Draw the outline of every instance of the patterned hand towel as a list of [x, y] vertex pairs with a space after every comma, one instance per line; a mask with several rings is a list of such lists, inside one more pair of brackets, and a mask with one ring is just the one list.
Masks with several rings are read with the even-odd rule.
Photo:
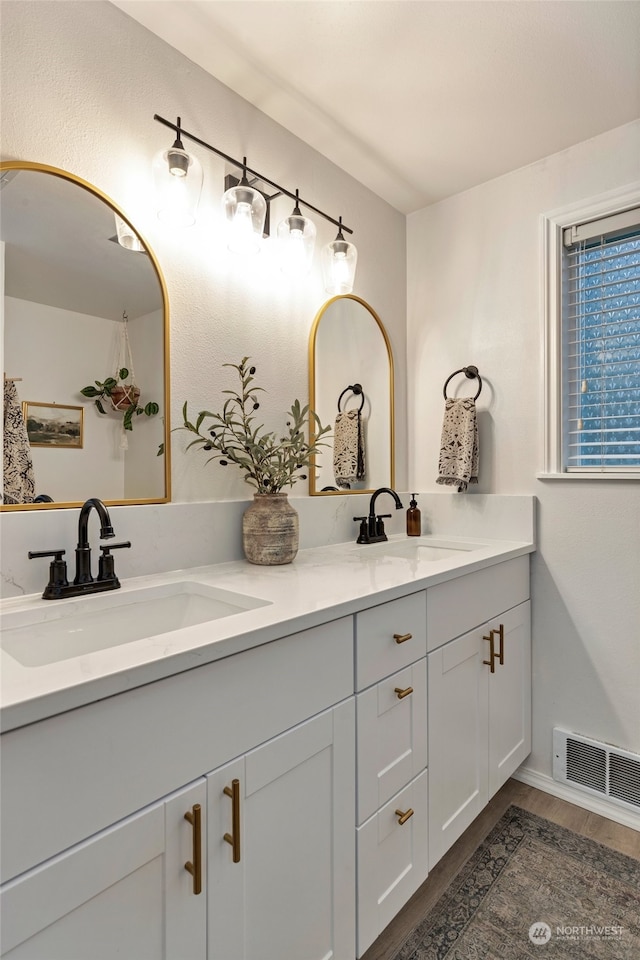
[[341, 412], [337, 415], [334, 428], [334, 473], [336, 484], [339, 488], [348, 489], [350, 484], [365, 477], [365, 450], [363, 426], [359, 410], [350, 410], [345, 412]]
[[458, 492], [466, 491], [468, 483], [478, 483], [478, 466], [479, 460], [477, 418], [474, 398], [461, 398], [459, 399], [446, 399], [443, 423], [437, 483], [457, 487]]
[[33, 503], [35, 489], [33, 465], [27, 432], [15, 384], [12, 380], [5, 379], [4, 384], [3, 486], [3, 502], [7, 504]]

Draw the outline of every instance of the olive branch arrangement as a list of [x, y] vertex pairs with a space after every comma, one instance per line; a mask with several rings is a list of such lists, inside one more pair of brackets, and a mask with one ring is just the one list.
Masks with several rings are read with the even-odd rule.
[[[266, 431], [263, 424], [256, 425], [255, 411], [261, 407], [257, 395], [265, 390], [254, 384], [255, 366], [249, 365], [250, 357], [244, 357], [239, 364], [227, 363], [222, 365], [236, 370], [240, 381], [240, 391], [222, 390], [228, 396], [220, 413], [205, 410], [198, 413], [195, 423], [190, 421], [186, 401], [182, 410], [184, 425], [178, 428], [198, 435], [185, 448], [200, 447], [206, 452], [213, 451], [206, 463], [216, 459], [223, 466], [233, 463], [244, 472], [244, 480], [255, 488], [259, 494], [279, 493], [284, 488], [308, 477], [299, 471], [309, 466], [311, 459], [327, 443], [321, 440], [330, 430], [307, 405], [303, 407], [296, 398], [287, 415], [287, 436], [278, 436], [274, 431]], [[313, 436], [306, 437], [306, 426], [313, 427]], [[213, 423], [204, 424], [207, 419]]]

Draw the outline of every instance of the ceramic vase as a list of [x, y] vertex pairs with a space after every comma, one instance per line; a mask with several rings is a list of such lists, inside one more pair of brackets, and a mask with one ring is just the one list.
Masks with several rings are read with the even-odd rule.
[[243, 546], [246, 558], [252, 563], [263, 565], [277, 565], [291, 563], [297, 553], [299, 541], [299, 520], [297, 512], [291, 505], [285, 492], [273, 494], [254, 494], [254, 501], [243, 514]]

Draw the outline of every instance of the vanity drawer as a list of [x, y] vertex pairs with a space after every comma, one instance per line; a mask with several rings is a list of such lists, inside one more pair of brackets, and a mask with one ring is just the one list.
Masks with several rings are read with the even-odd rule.
[[529, 599], [529, 557], [526, 555], [485, 568], [481, 570], [428, 588], [427, 617], [428, 651], [433, 650], [441, 645]]
[[356, 691], [362, 690], [426, 655], [426, 590], [370, 608], [356, 615]]
[[358, 769], [357, 774], [357, 823], [361, 824], [427, 766], [427, 676], [426, 657], [417, 662], [381, 681], [356, 696]]
[[426, 878], [428, 873], [428, 833], [427, 829], [428, 797], [427, 771], [425, 770], [357, 830], [357, 956], [360, 957], [395, 916]]

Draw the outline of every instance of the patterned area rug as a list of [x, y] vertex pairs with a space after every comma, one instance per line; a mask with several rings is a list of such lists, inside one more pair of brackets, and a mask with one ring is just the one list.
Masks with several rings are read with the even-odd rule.
[[547, 958], [574, 960], [640, 960], [640, 862], [512, 805], [454, 879], [445, 894], [404, 943], [394, 960], [543, 960]]

